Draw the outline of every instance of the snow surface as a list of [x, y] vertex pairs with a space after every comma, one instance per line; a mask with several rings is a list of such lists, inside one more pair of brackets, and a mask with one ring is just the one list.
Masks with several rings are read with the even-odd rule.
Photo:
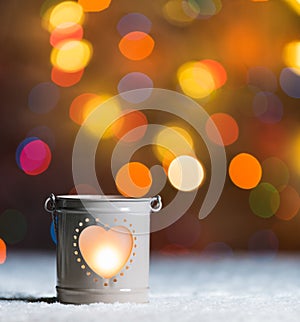
[[264, 256], [232, 256], [225, 258], [190, 256], [158, 257], [152, 255], [150, 273], [150, 302], [146, 304], [131, 304], [127, 303], [78, 305], [66, 305], [56, 302], [55, 295], [55, 255], [51, 253], [24, 253], [20, 254], [9, 254], [7, 261], [0, 268], [0, 321], [6, 322], [15, 321], [19, 322], [26, 321], [73, 321], [127, 321], [131, 322], [158, 321], [168, 322], [183, 321], [222, 321], [226, 322], [243, 321], [267, 321], [274, 322], [279, 321], [300, 322], [300, 257], [287, 255], [274, 257]]

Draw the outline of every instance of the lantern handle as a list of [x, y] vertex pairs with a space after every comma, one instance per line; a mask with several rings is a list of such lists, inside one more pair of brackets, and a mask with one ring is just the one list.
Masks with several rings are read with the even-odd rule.
[[57, 223], [56, 206], [56, 198], [54, 194], [52, 192], [49, 197], [46, 200], [44, 204], [44, 207], [47, 212], [51, 213], [55, 231], [56, 237], [57, 239], [58, 233]]
[[159, 212], [162, 208], [162, 203], [161, 196], [159, 195], [156, 196], [151, 198], [150, 203], [150, 207], [152, 212]]
[[56, 210], [56, 198], [54, 194], [52, 192], [49, 197], [46, 200], [44, 204], [44, 208], [47, 212], [52, 213]]

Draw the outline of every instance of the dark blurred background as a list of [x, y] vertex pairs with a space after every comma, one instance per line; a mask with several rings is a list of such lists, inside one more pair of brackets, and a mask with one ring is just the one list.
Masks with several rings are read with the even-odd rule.
[[[108, 8], [99, 12], [86, 12], [83, 24], [84, 37], [93, 47], [93, 55], [80, 80], [71, 86], [60, 86], [51, 80], [52, 66], [50, 59], [52, 46], [49, 42], [50, 32], [41, 25], [48, 9], [63, 1], [24, 1], [13, 0], [0, 2], [0, 27], [1, 135], [0, 251], [4, 263], [6, 250], [31, 249], [56, 249], [50, 233], [51, 217], [43, 209], [44, 200], [52, 191], [56, 194], [68, 194], [74, 187], [72, 175], [72, 151], [76, 135], [80, 127], [70, 117], [70, 105], [75, 98], [85, 93], [117, 95], [119, 82], [127, 73], [138, 72], [148, 75], [153, 83], [153, 87], [169, 89], [185, 94], [178, 80], [178, 69], [187, 62], [211, 59], [220, 63], [226, 72], [227, 77], [222, 86], [203, 97], [194, 99], [211, 115], [215, 113], [225, 113], [233, 117], [238, 126], [238, 137], [225, 146], [228, 163], [239, 153], [244, 152], [251, 154], [259, 161], [263, 171], [261, 182], [271, 184], [271, 193], [261, 194], [259, 189], [250, 197], [252, 189], [241, 189], [227, 176], [225, 186], [218, 204], [209, 216], [201, 222], [197, 217], [209, 179], [199, 189], [199, 195], [187, 213], [171, 226], [151, 235], [151, 249], [170, 254], [177, 253], [221, 251], [230, 254], [235, 251], [296, 251], [300, 250], [299, 184], [300, 166], [300, 68], [300, 5], [298, 1], [252, 1], [248, 0], [198, 1], [140, 1], [136, 0], [118, 1], [112, 0]], [[155, 42], [154, 50], [144, 59], [134, 60], [126, 58], [119, 49], [120, 39], [120, 20], [130, 13], [139, 13], [141, 21], [146, 17], [151, 24], [149, 34]], [[28, 137], [37, 137], [48, 145], [52, 161], [39, 173], [25, 173], [19, 157]], [[114, 194], [119, 193], [110, 171], [110, 155], [116, 140], [107, 140], [103, 146], [106, 152], [97, 158], [97, 170], [105, 193]], [[161, 117], [148, 113], [148, 122], [168, 124], [173, 121], [171, 116], [165, 115]], [[201, 149], [201, 138], [197, 138], [186, 123], [175, 120], [193, 137], [196, 153]], [[167, 201], [174, 195], [174, 189], [168, 181], [160, 195]], [[150, 149], [137, 155], [141, 163], [156, 160]], [[209, 162], [204, 155], [202, 162], [209, 175]], [[48, 102], [42, 109], [37, 108], [39, 103]], [[40, 87], [41, 91], [38, 98], [34, 97]], [[137, 23], [128, 19], [129, 26]], [[264, 216], [264, 208], [271, 210]]]

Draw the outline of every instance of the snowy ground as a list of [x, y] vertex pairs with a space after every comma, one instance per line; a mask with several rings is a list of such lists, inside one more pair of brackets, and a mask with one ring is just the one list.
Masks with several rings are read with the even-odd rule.
[[142, 322], [147, 321], [199, 321], [203, 322], [208, 321], [268, 321], [272, 322], [281, 321], [300, 322], [300, 257], [289, 256], [269, 257], [249, 257], [241, 256], [219, 259], [213, 259], [190, 257], [158, 257], [152, 256], [150, 275], [150, 304], [117, 304], [65, 305], [56, 302], [55, 295], [55, 254], [24, 254], [10, 254], [5, 264], [0, 266], [0, 321], [6, 322], [13, 321], [44, 321], [103, 321], [107, 322], [116, 321]]

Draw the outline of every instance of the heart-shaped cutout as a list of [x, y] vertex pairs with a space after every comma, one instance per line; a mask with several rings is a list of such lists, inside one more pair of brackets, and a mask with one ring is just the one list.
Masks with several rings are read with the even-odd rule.
[[85, 228], [81, 233], [79, 237], [79, 249], [85, 261], [94, 272], [103, 278], [110, 278], [117, 274], [123, 267], [129, 259], [133, 245], [133, 238], [131, 232], [125, 226], [115, 226], [108, 230], [105, 229], [99, 226], [92, 225]]

